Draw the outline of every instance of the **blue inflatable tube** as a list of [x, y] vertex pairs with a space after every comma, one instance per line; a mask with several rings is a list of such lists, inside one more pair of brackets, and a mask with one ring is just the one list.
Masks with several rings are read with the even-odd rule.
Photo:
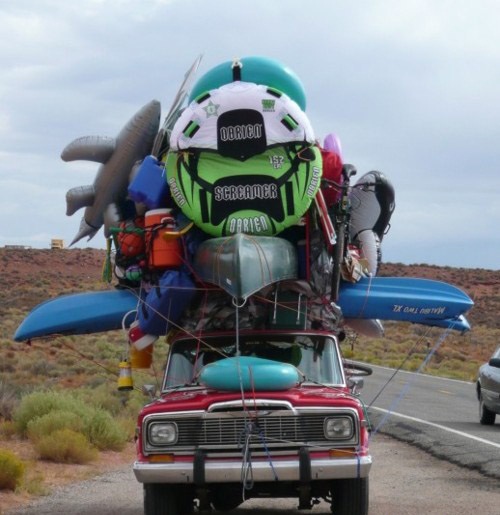
[[[240, 78], [236, 80], [270, 86], [284, 93], [297, 103], [304, 112], [306, 108], [306, 96], [304, 87], [299, 77], [289, 68], [279, 61], [265, 57], [257, 56], [244, 57], [239, 60], [242, 64]], [[201, 94], [210, 90], [218, 88], [235, 80], [233, 72], [233, 61], [227, 61], [213, 68], [206, 73], [194, 84], [189, 97], [189, 103]]]
[[199, 378], [200, 383], [210, 388], [226, 391], [240, 391], [241, 387], [245, 391], [280, 391], [287, 390], [298, 385], [300, 381], [300, 375], [296, 367], [290, 364], [251, 356], [230, 357], [207, 365], [201, 370]]

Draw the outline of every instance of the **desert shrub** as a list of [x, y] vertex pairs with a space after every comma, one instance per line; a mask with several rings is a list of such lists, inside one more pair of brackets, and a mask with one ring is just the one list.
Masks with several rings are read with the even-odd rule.
[[57, 430], [48, 435], [42, 437], [34, 443], [35, 450], [37, 451], [41, 459], [62, 463], [85, 464], [97, 458], [97, 451], [91, 445], [84, 435], [67, 428]]
[[423, 365], [423, 358], [418, 356], [412, 356], [411, 359], [407, 360], [406, 361], [404, 365], [404, 370], [412, 371], [415, 372], [419, 370]]
[[16, 434], [16, 427], [13, 421], [11, 420], [5, 420], [1, 422], [0, 423], [0, 437], [7, 439], [13, 438]]
[[85, 425], [84, 432], [90, 442], [100, 450], [113, 450], [118, 451], [123, 449], [127, 440], [127, 434], [123, 427], [107, 412], [101, 409], [96, 409], [90, 419], [85, 421]]
[[15, 454], [8, 450], [0, 449], [0, 490], [4, 489], [9, 490], [15, 490], [19, 485], [23, 478], [25, 471], [25, 465]]
[[19, 403], [19, 399], [16, 392], [13, 388], [3, 381], [0, 381], [0, 419], [11, 420], [15, 409]]
[[47, 392], [35, 392], [24, 397], [14, 415], [14, 419], [18, 432], [24, 436], [28, 435], [34, 440], [39, 440], [49, 436], [61, 430], [67, 429], [73, 432], [79, 432], [86, 438], [87, 442], [102, 450], [122, 450], [127, 440], [127, 435], [122, 425], [113, 418], [110, 413], [100, 408], [87, 404], [82, 398], [66, 393], [49, 391]]
[[[116, 426], [122, 429], [123, 435], [119, 431], [115, 430], [119, 437], [117, 440], [119, 444], [113, 443], [116, 437], [111, 438], [111, 447], [103, 441], [107, 448], [121, 448], [123, 444], [123, 440], [128, 441], [134, 437], [137, 417], [140, 410], [147, 401], [143, 393], [136, 390], [128, 392], [121, 392], [116, 390], [116, 385], [108, 382], [93, 389], [87, 388], [79, 390], [78, 395], [84, 401], [91, 404], [97, 408], [102, 409], [110, 413]], [[109, 431], [105, 430], [106, 435], [105, 440], [109, 440]]]
[[76, 432], [82, 432], [84, 423], [81, 417], [75, 413], [70, 411], [54, 410], [30, 421], [27, 425], [27, 434], [31, 441], [36, 441], [45, 436], [49, 435], [57, 430], [64, 429], [70, 429]]
[[[119, 415], [122, 413], [126, 399], [123, 395], [123, 392], [117, 391], [116, 385], [108, 382], [99, 385], [93, 388], [83, 388], [79, 390], [77, 394], [79, 399], [80, 399], [88, 405], [92, 405], [93, 407], [103, 409], [109, 412], [113, 415]], [[100, 378], [102, 376], [96, 376]]]
[[123, 414], [129, 418], [131, 418], [135, 421], [139, 412], [144, 406], [145, 404], [150, 402], [152, 400], [142, 392], [137, 390], [132, 391], [127, 393], [127, 399], [124, 408]]
[[146, 397], [145, 394], [137, 390], [126, 392], [127, 399], [119, 416], [119, 421], [127, 436], [127, 440], [132, 441], [135, 435], [138, 414], [145, 404], [150, 401], [149, 397]]
[[74, 365], [77, 361], [76, 357], [72, 355], [68, 355], [63, 353], [62, 352], [58, 358], [58, 362], [61, 366], [65, 367], [69, 367]]
[[52, 411], [67, 411], [75, 413], [84, 419], [90, 415], [90, 408], [82, 401], [67, 393], [52, 391], [47, 391], [43, 392], [33, 392], [23, 397], [18, 407], [14, 412], [13, 416], [18, 432], [25, 437], [29, 422]]
[[[116, 384], [107, 382], [94, 388], [81, 388], [78, 392], [78, 397], [86, 403], [98, 408], [103, 409], [115, 417], [122, 419], [130, 419], [134, 425], [139, 412], [142, 408], [150, 399], [143, 393], [137, 389], [125, 392], [117, 390]], [[139, 383], [146, 382], [147, 378], [138, 377], [136, 378]], [[134, 375], [139, 376], [138, 372]], [[147, 382], [151, 383], [150, 378]]]

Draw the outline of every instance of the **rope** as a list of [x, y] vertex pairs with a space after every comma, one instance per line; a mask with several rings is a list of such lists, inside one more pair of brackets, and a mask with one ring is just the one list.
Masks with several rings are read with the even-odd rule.
[[[105, 371], [108, 375], [101, 375], [107, 379], [110, 379], [109, 375], [113, 376], [113, 380], [116, 380], [117, 376], [116, 370], [107, 367], [101, 363], [90, 357], [84, 354], [63, 340], [62, 339], [61, 344], [66, 350], [70, 351], [75, 355], [89, 362]], [[55, 339], [59, 337], [66, 337], [66, 335], [53, 335], [49, 337], [42, 339], [46, 340], [50, 340]], [[45, 351], [45, 347], [39, 345], [38, 349]], [[134, 389], [138, 391], [142, 390], [134, 385]], [[29, 344], [34, 347], [33, 341]]]
[[273, 464], [271, 455], [262, 430], [259, 426], [257, 420], [252, 420], [245, 424], [245, 428], [241, 435], [244, 439], [244, 443], [242, 452], [243, 458], [241, 476], [241, 480], [243, 487], [242, 497], [245, 501], [245, 491], [252, 489], [254, 484], [253, 475], [251, 453], [250, 442], [251, 444], [252, 437], [256, 436], [260, 439], [269, 462], [275, 481], [278, 481], [279, 479]]
[[241, 474], [241, 482], [243, 486], [242, 497], [245, 501], [245, 491], [251, 489], [254, 485], [252, 464], [251, 459], [250, 442], [252, 435], [251, 431], [249, 431], [246, 426], [242, 435], [245, 436], [245, 441], [242, 452], [243, 456]]
[[402, 368], [406, 362], [410, 357], [415, 349], [424, 338], [427, 338], [428, 333], [430, 332], [431, 328], [428, 328], [425, 334], [420, 337], [413, 345], [407, 353], [405, 357], [401, 362], [397, 369], [395, 369], [393, 373], [369, 404], [370, 408], [384, 390]]
[[363, 305], [360, 310], [357, 318], [362, 318], [362, 316], [369, 298], [369, 297], [371, 290], [374, 275], [369, 273], [368, 278], [369, 280]]
[[[134, 288], [128, 288], [131, 293], [137, 297], [139, 301], [145, 305], [164, 320], [172, 327], [193, 338], [204, 344], [207, 348], [216, 352], [219, 352], [223, 357], [228, 357], [218, 349], [212, 346], [207, 342], [200, 338], [200, 329], [196, 330], [196, 334], [192, 332], [165, 316], [160, 312], [147, 303], [137, 292]], [[169, 286], [167, 287], [161, 288], [161, 291], [171, 290], [182, 290], [191, 289], [203, 291], [210, 291], [205, 288], [192, 288], [173, 286]]]
[[[243, 412], [245, 420], [245, 427], [240, 437], [244, 439], [244, 444], [242, 450], [241, 482], [243, 486], [242, 493], [242, 499], [245, 500], [245, 491], [251, 490], [254, 486], [254, 482], [250, 444], [253, 436], [257, 435], [261, 441], [269, 461], [275, 480], [279, 479], [274, 468], [271, 455], [262, 431], [258, 424], [256, 399], [254, 382], [251, 367], [248, 368], [253, 395], [255, 415], [252, 417], [248, 410], [246, 403], [240, 359], [241, 355], [239, 337], [239, 311], [240, 307], [237, 303], [235, 298], [233, 298], [233, 304], [236, 309], [235, 332], [236, 330], [236, 359], [238, 371]], [[245, 298], [242, 306], [247, 302]]]
[[438, 339], [435, 344], [430, 350], [415, 374], [412, 377], [403, 387], [399, 395], [394, 399], [389, 408], [370, 436], [370, 441], [375, 436], [380, 429], [387, 421], [399, 403], [406, 394], [413, 383], [439, 348], [443, 342], [452, 330], [452, 324], [450, 324]]

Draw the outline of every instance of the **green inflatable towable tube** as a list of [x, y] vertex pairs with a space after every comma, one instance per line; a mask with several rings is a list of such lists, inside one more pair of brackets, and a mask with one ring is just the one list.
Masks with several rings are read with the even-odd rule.
[[273, 236], [290, 226], [298, 223], [309, 207], [319, 188], [322, 169], [321, 155], [318, 148], [310, 144], [291, 143], [272, 147], [242, 162], [223, 157], [214, 151], [208, 150], [169, 152], [166, 164], [168, 182], [172, 196], [185, 215], [206, 233], [216, 237], [242, 233], [266, 236]]
[[241, 64], [241, 68], [238, 72], [240, 77], [235, 79], [235, 73], [233, 65], [233, 61], [227, 61], [213, 68], [206, 73], [194, 84], [189, 97], [189, 101], [193, 101], [198, 96], [207, 91], [212, 90], [236, 80], [264, 85], [277, 89], [289, 96], [292, 100], [296, 102], [302, 110], [306, 111], [306, 98], [305, 89], [299, 77], [288, 67], [279, 61], [270, 58], [258, 56], [249, 56], [237, 60]]

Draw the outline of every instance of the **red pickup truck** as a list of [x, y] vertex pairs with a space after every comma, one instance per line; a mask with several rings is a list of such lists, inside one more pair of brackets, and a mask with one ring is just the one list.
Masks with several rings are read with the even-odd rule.
[[231, 510], [248, 499], [261, 497], [298, 498], [298, 509], [310, 509], [322, 499], [331, 503], [333, 513], [341, 515], [362, 515], [368, 513], [368, 480], [372, 460], [368, 448], [369, 424], [361, 401], [356, 392], [361, 382], [359, 368], [343, 361], [337, 336], [321, 331], [251, 331], [206, 333], [200, 337], [178, 336], [171, 340], [161, 395], [140, 411], [137, 428], [137, 459], [133, 466], [136, 479], [144, 485], [144, 510], [146, 515], [179, 515], [207, 510]]

